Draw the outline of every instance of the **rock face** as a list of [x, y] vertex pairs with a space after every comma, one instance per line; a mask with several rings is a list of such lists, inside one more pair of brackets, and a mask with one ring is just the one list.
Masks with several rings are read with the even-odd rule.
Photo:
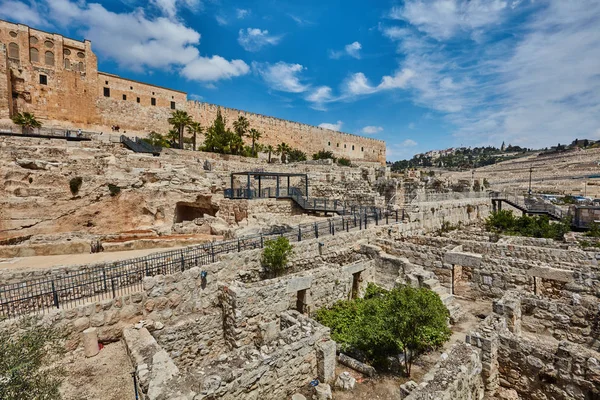
[[[303, 214], [288, 200], [226, 200], [222, 192], [231, 185], [230, 172], [261, 170], [279, 172], [308, 173], [310, 195], [359, 201], [365, 204], [383, 204], [383, 199], [370, 185], [376, 167], [351, 168], [326, 165], [292, 164], [266, 164], [264, 160], [189, 151], [165, 151], [158, 157], [130, 152], [119, 143], [89, 142], [71, 142], [31, 138], [0, 137], [0, 245], [36, 245], [40, 243], [68, 243], [63, 252], [90, 252], [89, 241], [99, 239], [108, 244], [107, 249], [114, 243], [171, 235], [203, 235], [232, 236], [235, 230], [243, 228], [249, 233], [256, 232], [250, 225], [273, 225], [273, 214], [281, 225], [281, 215]], [[0, 257], [46, 254], [34, 249], [33, 254], [5, 254]], [[262, 189], [274, 188], [275, 182], [264, 180]], [[291, 180], [291, 185], [301, 186], [305, 184], [299, 178]], [[243, 187], [247, 182], [235, 179], [235, 188]], [[76, 250], [70, 243], [76, 240], [82, 243]], [[212, 168], [207, 170], [204, 166], [208, 159]]]

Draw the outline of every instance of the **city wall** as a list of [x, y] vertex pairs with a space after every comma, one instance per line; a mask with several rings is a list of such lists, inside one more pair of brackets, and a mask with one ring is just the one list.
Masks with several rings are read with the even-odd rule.
[[[0, 51], [0, 124], [14, 128], [8, 118], [16, 112], [33, 112], [46, 127], [88, 130], [109, 133], [112, 126], [120, 126], [120, 133], [132, 136], [145, 136], [153, 131], [166, 135], [170, 127], [167, 120], [174, 110], [186, 111], [205, 128], [211, 125], [215, 118], [218, 106], [194, 101], [188, 101], [186, 93], [131, 80], [98, 71], [96, 58], [90, 41], [83, 42], [67, 38], [61, 35], [37, 30], [24, 25], [0, 21], [0, 44], [7, 48], [6, 58]], [[357, 160], [385, 163], [386, 148], [384, 141], [367, 138], [253, 113], [222, 107], [221, 111], [226, 118], [228, 127], [241, 115], [248, 118], [251, 128], [258, 129], [263, 135], [260, 143], [275, 146], [284, 142], [307, 153], [309, 157], [320, 150], [330, 150], [337, 156]]]

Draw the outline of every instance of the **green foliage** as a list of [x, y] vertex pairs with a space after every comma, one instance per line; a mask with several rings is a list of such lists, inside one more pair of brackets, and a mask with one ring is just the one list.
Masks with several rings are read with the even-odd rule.
[[63, 370], [51, 364], [59, 358], [63, 351], [60, 345], [58, 332], [53, 329], [41, 325], [36, 318], [27, 317], [20, 321], [17, 328], [5, 326], [0, 328], [0, 399], [13, 400], [57, 400], [62, 399], [59, 390], [64, 374]]
[[79, 191], [81, 187], [83, 181], [81, 177], [75, 177], [71, 179], [69, 183], [71, 193], [74, 195], [76, 195]]
[[13, 115], [12, 120], [15, 124], [21, 126], [23, 133], [29, 133], [35, 128], [41, 128], [42, 124], [37, 120], [34, 114], [26, 112], [16, 113], [18, 114]]
[[120, 193], [121, 189], [120, 187], [111, 183], [109, 183], [108, 186], [110, 194], [110, 195], [114, 197]]
[[305, 153], [298, 149], [290, 149], [288, 153], [288, 162], [293, 162], [306, 161], [307, 159], [306, 153]]
[[600, 237], [600, 224], [595, 222], [592, 222], [589, 227], [589, 229], [587, 233], [586, 231], [586, 236], [591, 237]]
[[539, 238], [550, 238], [558, 240], [564, 240], [564, 235], [570, 231], [570, 222], [568, 219], [558, 222], [551, 222], [548, 216], [530, 216], [524, 215], [520, 217], [515, 217], [511, 211], [507, 210], [499, 210], [488, 217], [485, 222], [486, 229], [491, 232]]
[[285, 271], [287, 267], [288, 259], [293, 253], [293, 248], [288, 239], [284, 237], [280, 237], [274, 240], [269, 240], [265, 242], [261, 262], [267, 273], [272, 276], [278, 276]]
[[192, 136], [192, 148], [194, 151], [197, 150], [197, 136], [203, 133], [203, 128], [198, 121], [191, 121], [188, 125], [187, 127], [188, 131]]
[[402, 353], [405, 372], [409, 377], [414, 356], [427, 349], [439, 347], [450, 338], [450, 331], [447, 325], [448, 312], [438, 295], [433, 291], [422, 288], [418, 289], [406, 286], [387, 291], [369, 283], [364, 298], [338, 302], [328, 309], [321, 309], [316, 312], [315, 318], [324, 325], [330, 327], [332, 337], [344, 351], [363, 359], [381, 368], [386, 368], [388, 356], [397, 356]]
[[268, 163], [271, 163], [272, 159], [271, 161], [272, 154], [276, 152], [275, 147], [274, 149], [272, 145], [268, 145], [263, 148], [263, 152], [267, 154], [268, 154]]
[[488, 187], [489, 189], [490, 185], [489, 181], [485, 178], [483, 180], [483, 187], [487, 189]]
[[244, 143], [243, 138], [247, 129], [247, 121], [245, 118], [242, 120], [238, 119], [234, 124], [236, 131], [232, 131], [226, 127], [226, 121], [221, 112], [220, 108], [218, 108], [216, 117], [212, 125], [206, 130], [205, 141], [202, 150], [212, 152], [223, 154], [244, 155], [249, 157], [251, 152], [246, 150]]
[[320, 151], [312, 155], [312, 159], [315, 160], [331, 159], [335, 161], [337, 159], [336, 158], [333, 153], [334, 152], [329, 151], [321, 150]]
[[259, 150], [257, 141], [262, 137], [262, 133], [260, 132], [256, 129], [252, 128], [249, 132], [248, 135], [251, 139], [252, 143], [251, 149], [253, 158], [254, 157], [256, 157]]
[[[147, 138], [143, 138], [142, 140], [154, 146], [166, 148], [170, 148], [171, 144], [170, 137], [164, 136], [154, 131], [152, 131], [148, 136]], [[175, 130], [175, 134], [178, 135], [178, 134]]]
[[185, 111], [181, 110], [177, 110], [172, 113], [170, 118], [168, 119], [168, 123], [174, 126], [178, 133], [178, 145], [180, 149], [183, 149], [184, 139], [184, 130], [189, 124], [193, 122], [193, 120], [189, 114]]
[[278, 145], [275, 152], [281, 156], [281, 162], [286, 164], [287, 156], [290, 152], [292, 148], [284, 142], [283, 142]]
[[338, 165], [343, 166], [351, 166], [351, 161], [349, 159], [342, 157], [338, 159], [337, 160]]

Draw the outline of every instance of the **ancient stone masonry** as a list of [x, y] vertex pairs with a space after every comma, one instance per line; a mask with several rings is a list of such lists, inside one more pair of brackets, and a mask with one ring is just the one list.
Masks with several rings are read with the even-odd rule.
[[[214, 121], [218, 105], [188, 101], [186, 93], [131, 80], [98, 71], [96, 58], [90, 41], [83, 42], [67, 38], [57, 34], [37, 30], [24, 25], [0, 21], [0, 123], [10, 127], [9, 117], [18, 112], [32, 112], [43, 121], [45, 126], [72, 129], [82, 128], [98, 132], [109, 133], [112, 126], [118, 125], [122, 134], [144, 136], [153, 131], [165, 134], [169, 129], [168, 118], [173, 110], [185, 110], [205, 127]], [[358, 136], [238, 110], [221, 108], [229, 126], [241, 115], [247, 117], [251, 126], [263, 133], [262, 143], [275, 146], [283, 142], [300, 149], [310, 155], [320, 150], [331, 150], [336, 156], [385, 164], [386, 147], [383, 141]]]

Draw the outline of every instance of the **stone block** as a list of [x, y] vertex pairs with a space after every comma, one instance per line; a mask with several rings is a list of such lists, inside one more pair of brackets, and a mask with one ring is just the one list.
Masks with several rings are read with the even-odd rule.
[[324, 383], [320, 383], [320, 384], [316, 386], [314, 391], [315, 393], [313, 397], [314, 400], [330, 400], [333, 398], [331, 388], [329, 384]]
[[83, 340], [84, 351], [85, 357], [92, 357], [98, 354], [99, 350], [97, 330], [96, 328], [88, 328], [82, 332]]
[[288, 281], [286, 290], [288, 294], [295, 293], [301, 290], [305, 290], [310, 288], [312, 284], [312, 276], [305, 277], [299, 277], [291, 279]]
[[317, 349], [317, 373], [319, 381], [327, 383], [329, 382], [333, 382], [335, 378], [336, 358], [336, 343], [332, 339], [327, 341], [318, 343], [316, 347]]

